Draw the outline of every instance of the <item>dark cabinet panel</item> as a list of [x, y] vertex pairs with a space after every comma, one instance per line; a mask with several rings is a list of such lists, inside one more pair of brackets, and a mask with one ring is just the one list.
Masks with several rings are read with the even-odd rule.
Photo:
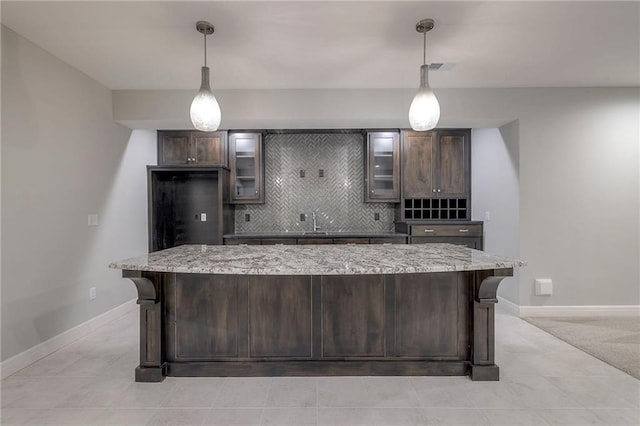
[[228, 167], [227, 154], [226, 134], [222, 132], [215, 132], [213, 133], [192, 133], [192, 145], [194, 153], [195, 162], [199, 165], [220, 166]]
[[176, 274], [175, 296], [173, 315], [175, 319], [175, 352], [175, 360], [204, 360], [225, 357], [238, 357], [238, 303], [239, 299], [238, 290], [238, 277], [228, 276], [223, 279], [213, 275], [189, 274]]
[[158, 132], [158, 164], [165, 165], [178, 165], [187, 164], [187, 160], [190, 156], [190, 136], [189, 132]]
[[446, 133], [438, 134], [438, 159], [439, 169], [437, 173], [438, 186], [438, 192], [440, 196], [455, 197], [463, 197], [468, 196], [470, 187], [469, 176], [470, 161], [466, 133], [462, 132], [450, 132]]
[[251, 357], [311, 357], [311, 278], [303, 276], [290, 276], [286, 277], [270, 276], [251, 276], [249, 280], [249, 318], [250, 340], [249, 344]]
[[224, 238], [224, 245], [250, 244], [255, 245], [271, 245], [282, 244], [286, 245], [307, 244], [407, 244], [407, 237], [342, 237], [338, 238], [322, 237], [313, 237], [301, 238], [295, 237], [267, 238], [257, 237], [235, 238]]
[[465, 330], [463, 312], [468, 302], [464, 295], [463, 274], [438, 273], [424, 274], [399, 275], [395, 277], [396, 319], [395, 356], [422, 357], [420, 356], [465, 359], [468, 341], [468, 334]]
[[435, 136], [434, 132], [422, 132], [404, 131], [402, 134], [402, 166], [403, 198], [410, 198], [408, 199], [433, 197], [435, 192], [434, 167]]
[[381, 237], [379, 238], [370, 238], [369, 242], [371, 243], [369, 244], [406, 244], [408, 240], [404, 237]]
[[370, 240], [367, 238], [334, 238], [333, 240], [333, 244], [369, 244]]
[[368, 132], [367, 137], [365, 151], [365, 202], [396, 202], [400, 201], [400, 187], [399, 132]]
[[266, 239], [261, 239], [260, 242], [263, 245], [276, 245], [280, 244], [285, 245], [296, 245], [298, 241], [294, 238], [268, 238]]
[[323, 357], [355, 357], [384, 356], [384, 286], [383, 277], [379, 275], [368, 275], [364, 276], [322, 276], [322, 321]]
[[325, 244], [333, 244], [333, 240], [330, 238], [302, 238], [297, 240], [297, 244], [302, 245], [307, 245], [312, 244], [316, 245]]
[[228, 167], [227, 144], [227, 135], [225, 131], [213, 132], [185, 131], [158, 131], [158, 165], [187, 165]]

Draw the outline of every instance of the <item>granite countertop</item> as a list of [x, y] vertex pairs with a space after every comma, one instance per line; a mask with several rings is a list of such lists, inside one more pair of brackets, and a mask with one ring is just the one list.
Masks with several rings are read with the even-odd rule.
[[349, 231], [331, 231], [327, 232], [321, 231], [316, 232], [308, 231], [294, 231], [290, 232], [268, 232], [246, 233], [238, 233], [226, 234], [222, 237], [226, 239], [239, 238], [341, 238], [374, 238], [397, 237], [406, 237], [409, 235], [405, 233], [389, 232], [371, 232]]
[[268, 246], [234, 245], [229, 246], [221, 245], [184, 245], [113, 263], [108, 266], [115, 269], [163, 272], [257, 275], [343, 275], [417, 273], [478, 270], [511, 268], [526, 265], [518, 260], [497, 256], [462, 246], [447, 244], [429, 244], [407, 245], [400, 244], [354, 245], [280, 245]]

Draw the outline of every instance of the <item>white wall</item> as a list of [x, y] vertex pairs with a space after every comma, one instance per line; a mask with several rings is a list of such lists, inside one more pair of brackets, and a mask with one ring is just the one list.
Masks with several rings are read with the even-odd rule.
[[[471, 163], [472, 201], [472, 220], [484, 221], [484, 249], [488, 252], [514, 258], [520, 258], [519, 202], [520, 204], [518, 169], [518, 147], [511, 139], [507, 138], [510, 144], [506, 143], [502, 136], [502, 132], [517, 132], [518, 123], [514, 122], [499, 128], [472, 129]], [[520, 297], [519, 286], [519, 277], [520, 269], [515, 269], [513, 278], [502, 280], [498, 294], [518, 305]], [[485, 220], [488, 213], [490, 220]]]
[[[108, 262], [147, 251], [145, 164], [155, 161], [155, 132], [130, 130], [112, 121], [112, 98], [109, 90], [3, 26], [2, 31], [2, 238], [1, 244], [2, 264], [2, 361], [135, 297], [134, 285], [120, 277], [120, 271], [107, 269]], [[87, 216], [90, 212], [99, 214], [100, 224], [96, 227], [87, 227]], [[89, 301], [89, 287], [97, 287], [97, 300]]]
[[[441, 127], [500, 127], [518, 120], [517, 133], [503, 126], [502, 136], [508, 147], [519, 146], [520, 206], [520, 256], [529, 263], [520, 273], [520, 305], [621, 305], [640, 304], [640, 273], [639, 202], [640, 88], [531, 88], [509, 89], [436, 89], [441, 106]], [[223, 128], [265, 128], [408, 127], [407, 110], [415, 91], [406, 89], [337, 90], [229, 90], [216, 92], [223, 112], [222, 124]], [[193, 91], [114, 91], [114, 120], [138, 128], [189, 127], [188, 111]], [[533, 282], [536, 277], [553, 278], [555, 283], [555, 294], [550, 297], [533, 297]]]

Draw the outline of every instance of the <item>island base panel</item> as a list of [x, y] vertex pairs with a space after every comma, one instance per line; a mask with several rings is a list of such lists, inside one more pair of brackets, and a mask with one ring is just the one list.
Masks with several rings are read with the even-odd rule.
[[258, 377], [265, 376], [269, 377], [286, 376], [456, 376], [467, 375], [469, 371], [468, 361], [410, 361], [275, 361], [253, 362], [202, 362], [180, 363], [168, 363], [168, 375], [176, 377]]
[[471, 364], [469, 374], [470, 378], [474, 381], [499, 381], [499, 367], [496, 365], [477, 365]]
[[167, 373], [167, 365], [166, 363], [159, 367], [144, 367], [138, 366], [135, 370], [135, 382], [162, 382], [168, 374]]
[[262, 276], [134, 272], [125, 270], [123, 275], [138, 284], [141, 313], [140, 365], [136, 370], [136, 382], [158, 382], [165, 376], [279, 376], [348, 375], [468, 375], [474, 380], [499, 380], [499, 371], [494, 359], [494, 311], [499, 280], [512, 274], [512, 269], [384, 275], [302, 276]]

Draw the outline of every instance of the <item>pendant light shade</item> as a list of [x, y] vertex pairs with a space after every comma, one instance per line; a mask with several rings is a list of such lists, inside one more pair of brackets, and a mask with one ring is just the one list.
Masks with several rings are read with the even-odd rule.
[[192, 123], [197, 130], [206, 131], [214, 131], [218, 129], [221, 119], [221, 111], [218, 103], [210, 88], [209, 79], [209, 67], [202, 67], [202, 83], [199, 91], [193, 99], [190, 109], [190, 115]]
[[196, 25], [197, 30], [204, 35], [204, 65], [201, 70], [201, 84], [200, 89], [192, 101], [190, 109], [190, 116], [192, 123], [197, 130], [206, 131], [214, 131], [218, 129], [221, 121], [221, 111], [218, 103], [210, 87], [210, 82], [209, 69], [206, 65], [206, 36], [214, 32], [214, 27], [210, 23], [203, 21], [199, 21]]
[[430, 130], [436, 127], [440, 117], [440, 108], [439, 103], [434, 93], [428, 86], [428, 65], [421, 65], [421, 82], [419, 90], [413, 100], [409, 109], [409, 119], [412, 130], [423, 131]]
[[409, 110], [409, 121], [412, 129], [416, 131], [425, 131], [430, 130], [436, 127], [440, 117], [440, 108], [439, 103], [433, 91], [429, 88], [428, 75], [428, 70], [429, 66], [426, 63], [426, 33], [434, 27], [434, 21], [431, 19], [423, 19], [416, 26], [416, 30], [423, 34], [424, 39], [423, 50], [423, 64], [420, 69], [420, 87], [411, 104]]

